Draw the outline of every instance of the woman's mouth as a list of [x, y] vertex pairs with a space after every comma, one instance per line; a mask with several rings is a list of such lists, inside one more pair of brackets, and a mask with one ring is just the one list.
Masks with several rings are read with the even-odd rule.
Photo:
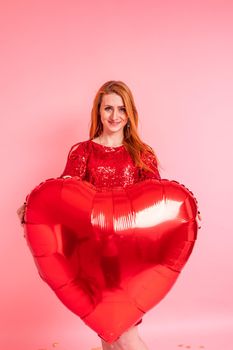
[[113, 125], [111, 126], [116, 126], [120, 124], [122, 122], [117, 122], [109, 121], [109, 124]]

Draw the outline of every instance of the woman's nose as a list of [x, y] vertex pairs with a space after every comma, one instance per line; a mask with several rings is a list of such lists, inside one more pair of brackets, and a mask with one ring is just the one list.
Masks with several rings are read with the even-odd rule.
[[116, 108], [114, 111], [113, 109], [112, 115], [113, 116], [111, 116], [113, 120], [120, 118], [119, 117], [119, 112]]

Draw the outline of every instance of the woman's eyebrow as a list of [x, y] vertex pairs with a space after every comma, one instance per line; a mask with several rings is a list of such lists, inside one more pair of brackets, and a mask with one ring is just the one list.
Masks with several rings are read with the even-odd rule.
[[[114, 107], [112, 105], [106, 104], [104, 105], [107, 106]], [[123, 105], [119, 106], [117, 107], [126, 107]]]

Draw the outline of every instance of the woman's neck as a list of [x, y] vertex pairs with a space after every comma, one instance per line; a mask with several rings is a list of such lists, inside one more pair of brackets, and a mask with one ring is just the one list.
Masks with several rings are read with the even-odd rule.
[[106, 146], [115, 147], [122, 145], [123, 143], [124, 138], [122, 134], [121, 135], [117, 134], [108, 134], [102, 133], [98, 138], [99, 143]]

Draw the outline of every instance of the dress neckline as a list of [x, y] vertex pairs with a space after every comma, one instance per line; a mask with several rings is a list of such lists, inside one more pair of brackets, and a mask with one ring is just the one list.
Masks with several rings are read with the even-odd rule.
[[92, 140], [89, 140], [96, 145], [101, 147], [111, 149], [109, 148], [113, 149], [117, 149], [125, 146], [123, 144], [119, 146], [108, 146], [102, 145]]

